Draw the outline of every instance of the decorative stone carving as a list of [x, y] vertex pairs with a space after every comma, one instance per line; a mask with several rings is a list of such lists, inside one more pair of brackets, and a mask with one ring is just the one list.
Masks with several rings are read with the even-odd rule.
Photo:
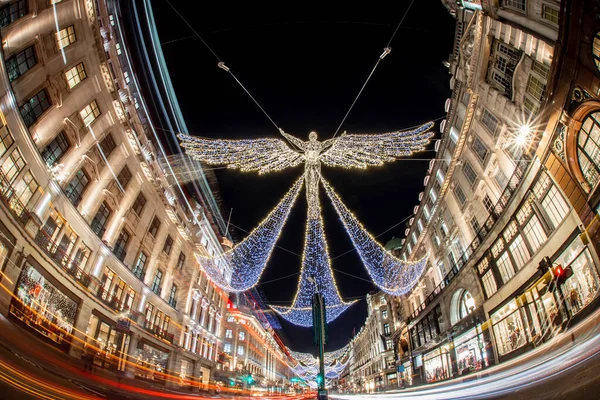
[[553, 144], [552, 149], [555, 154], [564, 162], [566, 163], [565, 148], [565, 136], [566, 128], [565, 126], [561, 124], [556, 137]]

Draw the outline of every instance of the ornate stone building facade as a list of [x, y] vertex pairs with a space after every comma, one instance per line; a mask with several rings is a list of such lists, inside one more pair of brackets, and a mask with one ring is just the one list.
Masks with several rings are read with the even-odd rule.
[[372, 392], [398, 388], [398, 383], [396, 370], [394, 345], [392, 335], [395, 328], [393, 314], [389, 296], [382, 292], [372, 292], [366, 297], [368, 314], [365, 324], [352, 340], [350, 345], [348, 366], [334, 383], [336, 390], [351, 393]]
[[252, 297], [248, 298], [249, 294], [242, 295], [238, 294], [228, 302], [224, 326], [222, 371], [218, 373], [224, 384], [239, 386], [255, 392], [281, 392], [290, 385], [293, 373], [289, 366], [292, 362], [283, 344], [274, 331], [266, 317], [261, 309], [253, 307], [254, 302]]
[[[408, 223], [405, 240], [394, 250], [408, 261], [429, 254], [429, 266], [416, 288], [410, 294], [392, 300], [395, 328], [396, 367], [404, 384], [422, 384], [458, 377], [504, 361], [550, 341], [557, 333], [567, 330], [597, 307], [599, 288], [600, 113], [599, 92], [600, 40], [599, 5], [595, 1], [504, 0], [496, 1], [442, 1], [456, 21], [455, 44], [448, 62], [452, 94], [446, 103], [447, 118], [440, 124], [441, 138], [436, 145], [437, 156], [431, 162], [414, 216]], [[557, 282], [558, 267], [570, 271], [562, 283]]]
[[14, 321], [77, 358], [85, 347], [98, 366], [123, 371], [128, 375], [176, 385], [198, 382], [207, 387], [222, 347], [222, 325], [227, 296], [206, 278], [196, 263], [196, 254], [216, 254], [223, 251], [217, 214], [206, 205], [213, 201], [210, 190], [200, 190], [195, 200], [169, 175], [163, 143], [151, 123], [153, 116], [143, 96], [134, 65], [128, 53], [117, 2], [98, 0], [19, 0], [0, 3], [0, 34], [2, 38], [2, 64], [0, 70], [0, 255], [2, 275], [1, 311]]

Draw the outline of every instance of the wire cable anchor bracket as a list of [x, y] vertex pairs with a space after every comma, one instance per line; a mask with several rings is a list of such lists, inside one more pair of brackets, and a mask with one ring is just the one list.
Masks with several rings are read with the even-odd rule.
[[218, 62], [218, 67], [226, 71], [227, 72], [229, 72], [229, 67], [227, 67], [223, 61], [219, 61], [221, 62]]
[[384, 48], [383, 52], [380, 56], [379, 58], [382, 59], [386, 56], [391, 52], [391, 47], [388, 46]]

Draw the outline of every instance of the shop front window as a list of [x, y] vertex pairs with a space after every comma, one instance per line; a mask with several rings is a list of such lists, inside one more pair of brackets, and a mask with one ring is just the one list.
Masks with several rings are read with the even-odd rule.
[[56, 343], [61, 344], [65, 341], [68, 345], [68, 337], [72, 331], [78, 306], [76, 302], [67, 296], [51, 283], [35, 268], [27, 261], [24, 266], [16, 286], [16, 297], [13, 301], [10, 310], [11, 314], [48, 338]]
[[424, 356], [424, 365], [426, 380], [430, 383], [450, 378], [451, 364], [450, 356], [448, 350], [448, 346], [443, 346], [429, 353]]
[[599, 279], [596, 267], [591, 256], [589, 249], [583, 243], [580, 237], [577, 237], [561, 255], [554, 261], [554, 265], [560, 264], [565, 268], [570, 266], [573, 272], [572, 276], [566, 280], [561, 287], [561, 291], [569, 308], [571, 315], [578, 313], [595, 298], [599, 287]]
[[144, 379], [164, 382], [164, 373], [167, 367], [167, 364], [169, 353], [161, 350], [142, 342], [138, 346], [135, 356], [134, 361], [136, 365], [135, 375]]
[[525, 345], [528, 341], [528, 339], [524, 324], [516, 299], [515, 298], [491, 316], [496, 344], [499, 355], [503, 355], [511, 352]]
[[488, 365], [488, 361], [486, 352], [482, 350], [484, 343], [484, 339], [481, 333], [477, 334], [476, 329], [471, 329], [470, 331], [454, 339], [454, 347], [456, 354], [456, 358], [458, 374], [461, 375], [477, 370], [479, 370]]

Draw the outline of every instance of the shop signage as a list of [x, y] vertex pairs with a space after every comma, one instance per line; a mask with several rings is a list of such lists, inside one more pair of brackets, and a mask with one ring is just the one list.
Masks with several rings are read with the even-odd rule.
[[118, 318], [116, 330], [129, 331], [130, 329], [131, 322], [130, 320], [126, 318], [121, 318], [123, 319], [119, 319]]
[[397, 372], [400, 372], [401, 373], [405, 371], [405, 366], [403, 365], [398, 365], [397, 368]]

